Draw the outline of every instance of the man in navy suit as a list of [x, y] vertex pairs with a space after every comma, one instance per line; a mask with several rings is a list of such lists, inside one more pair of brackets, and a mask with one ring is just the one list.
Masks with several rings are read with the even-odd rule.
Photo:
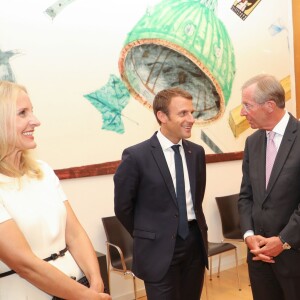
[[[186, 140], [191, 136], [191, 130], [194, 123], [192, 97], [188, 92], [176, 87], [160, 91], [155, 97], [153, 104], [153, 111], [161, 129], [147, 140], [124, 150], [121, 163], [114, 176], [115, 188], [115, 214], [124, 226], [133, 237], [133, 271], [136, 276], [144, 280], [148, 300], [199, 300], [202, 291], [205, 268], [208, 264], [207, 255], [207, 227], [202, 207], [206, 181], [205, 153], [201, 146]], [[185, 212], [183, 216], [178, 204], [176, 185], [176, 172], [173, 145], [178, 145], [183, 164], [185, 196], [184, 205]], [[187, 229], [187, 235], [182, 237], [179, 228], [180, 219], [185, 220], [184, 225]]]
[[[258, 130], [247, 138], [243, 161], [243, 176], [240, 193], [239, 207], [241, 226], [245, 241], [249, 249], [248, 258], [248, 265], [253, 296], [254, 300], [300, 300], [300, 294], [300, 168], [300, 122], [285, 110], [285, 91], [277, 79], [270, 75], [258, 75], [246, 82], [242, 88], [242, 106], [241, 115], [246, 117], [252, 128]], [[271, 157], [275, 162], [270, 162]]]

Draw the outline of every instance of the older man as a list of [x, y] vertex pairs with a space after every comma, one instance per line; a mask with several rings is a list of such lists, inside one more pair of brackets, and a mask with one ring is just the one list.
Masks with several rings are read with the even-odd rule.
[[258, 75], [246, 82], [242, 88], [242, 106], [241, 115], [246, 117], [251, 127], [258, 130], [247, 138], [244, 154], [243, 165], [243, 176], [240, 193], [239, 208], [242, 229], [245, 241], [249, 249], [248, 258], [248, 264], [252, 291], [254, 300], [300, 300], [300, 211], [299, 207], [300, 201], [300, 124], [292, 115], [285, 111], [285, 92], [279, 81], [271, 75]]

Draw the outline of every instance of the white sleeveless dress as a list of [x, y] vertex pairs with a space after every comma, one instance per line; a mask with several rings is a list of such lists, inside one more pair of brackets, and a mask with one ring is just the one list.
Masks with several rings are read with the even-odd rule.
[[[21, 187], [16, 179], [0, 174], [0, 224], [7, 220], [12, 219], [16, 222], [35, 254], [42, 259], [65, 248], [66, 244], [65, 238], [66, 216], [66, 211], [64, 203], [67, 199], [63, 191], [58, 178], [50, 167], [44, 162], [38, 161], [44, 174], [42, 180], [31, 179], [24, 175], [21, 181]], [[16, 274], [0, 278], [0, 300], [47, 300], [52, 299], [52, 296], [45, 293]], [[82, 272], [69, 252], [67, 251], [65, 256], [49, 262], [69, 276], [82, 277]], [[0, 259], [0, 273], [10, 270]]]

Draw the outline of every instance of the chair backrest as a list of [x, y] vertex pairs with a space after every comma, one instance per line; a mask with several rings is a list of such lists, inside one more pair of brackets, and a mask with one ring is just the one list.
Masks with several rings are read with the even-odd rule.
[[239, 194], [234, 194], [225, 196], [216, 197], [215, 196], [221, 219], [222, 227], [222, 232], [225, 239], [243, 239], [243, 237], [240, 226], [240, 222], [238, 210], [238, 204]]
[[[129, 233], [116, 217], [117, 216], [112, 216], [108, 217], [102, 217], [102, 221], [106, 235], [107, 241], [112, 244], [118, 246], [122, 251], [127, 269], [131, 270], [132, 264], [132, 260], [133, 238]], [[114, 268], [120, 268], [121, 262], [120, 257], [117, 251], [114, 247], [109, 247], [111, 263]]]

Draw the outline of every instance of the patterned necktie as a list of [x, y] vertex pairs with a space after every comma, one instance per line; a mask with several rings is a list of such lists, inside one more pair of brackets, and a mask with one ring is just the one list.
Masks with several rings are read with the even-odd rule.
[[176, 189], [177, 199], [179, 211], [179, 219], [178, 234], [182, 239], [186, 239], [189, 233], [187, 214], [186, 202], [185, 189], [184, 177], [182, 159], [179, 149], [180, 145], [173, 145], [172, 148], [174, 152], [175, 167], [176, 173]]
[[268, 135], [267, 141], [266, 156], [266, 188], [267, 188], [268, 183], [275, 159], [276, 158], [277, 150], [274, 141], [275, 132], [271, 131], [270, 131]]

